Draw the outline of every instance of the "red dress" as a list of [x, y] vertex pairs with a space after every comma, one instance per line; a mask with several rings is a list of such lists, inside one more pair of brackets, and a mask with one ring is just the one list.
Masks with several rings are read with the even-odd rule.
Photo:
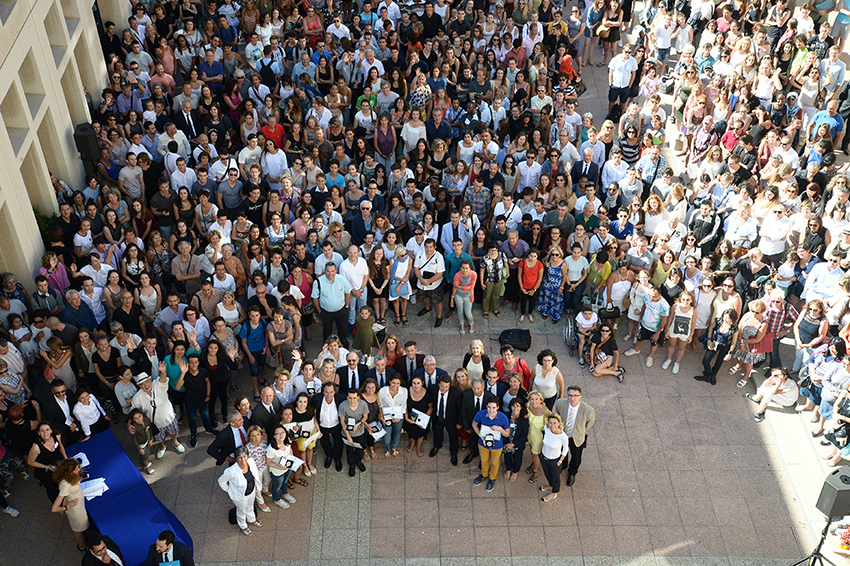
[[[304, 19], [305, 23], [305, 31], [313, 31], [321, 29], [321, 22], [318, 16], [314, 16], [312, 23], [309, 17]], [[312, 49], [316, 49], [317, 42], [321, 35], [308, 35], [308, 44]]]

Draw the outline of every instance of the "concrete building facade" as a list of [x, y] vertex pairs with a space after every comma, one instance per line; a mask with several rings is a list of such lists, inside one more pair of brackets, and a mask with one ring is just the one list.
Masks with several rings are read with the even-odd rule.
[[[91, 0], [0, 0], [0, 45], [3, 49], [0, 67], [0, 207], [0, 270], [14, 272], [22, 283], [29, 285], [40, 264], [44, 248], [33, 211], [33, 206], [48, 215], [57, 211], [57, 203], [50, 180], [50, 173], [65, 181], [74, 189], [83, 187], [84, 171], [73, 138], [74, 125], [91, 120], [86, 101], [86, 88], [96, 102], [100, 100], [100, 92], [106, 83], [106, 72]], [[127, 6], [116, 0], [101, 0], [98, 5], [105, 19], [111, 17], [126, 18]]]

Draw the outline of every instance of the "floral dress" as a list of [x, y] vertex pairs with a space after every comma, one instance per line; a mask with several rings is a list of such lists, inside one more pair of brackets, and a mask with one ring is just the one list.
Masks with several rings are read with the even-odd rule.
[[412, 91], [409, 98], [409, 106], [412, 108], [425, 108], [430, 100], [431, 95], [429, 87], [426, 85], [421, 88], [417, 88]]
[[170, 265], [169, 252], [167, 248], [163, 246], [163, 251], [158, 253], [154, 247], [153, 250], [153, 257], [151, 265], [152, 273], [154, 282], [159, 285], [163, 290], [166, 286], [166, 277], [170, 275]]
[[565, 262], [562, 262], [560, 266], [556, 267], [548, 266], [546, 270], [542, 285], [542, 291], [538, 300], [536, 308], [544, 317], [551, 314], [554, 322], [559, 320], [564, 311], [564, 300], [563, 293], [560, 288], [565, 276], [564, 270]]
[[735, 358], [746, 364], [757, 364], [766, 358], [766, 353], [754, 353], [749, 350], [749, 345], [743, 343], [743, 340], [749, 340], [753, 338], [758, 334], [761, 323], [756, 326], [752, 326], [747, 323], [740, 327], [740, 336], [739, 347], [734, 354]]

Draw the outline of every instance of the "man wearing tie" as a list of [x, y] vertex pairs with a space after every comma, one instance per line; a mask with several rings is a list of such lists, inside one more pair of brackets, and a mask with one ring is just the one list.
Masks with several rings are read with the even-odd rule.
[[599, 175], [599, 168], [593, 161], [594, 152], [592, 148], [586, 148], [582, 153], [583, 160], [575, 163], [570, 172], [570, 176], [573, 181], [577, 183], [580, 178], [583, 177], [587, 178], [589, 182], [596, 183]]
[[407, 341], [404, 347], [405, 356], [396, 359], [394, 363], [394, 369], [402, 378], [403, 384], [409, 384], [413, 377], [415, 371], [423, 366], [425, 355], [417, 353], [417, 345], [415, 341]]
[[346, 395], [350, 391], [359, 391], [368, 372], [368, 368], [366, 365], [359, 363], [359, 355], [355, 352], [349, 352], [346, 357], [346, 361], [347, 365], [339, 368], [336, 371], [338, 378], [340, 395]]
[[246, 432], [243, 426], [244, 420], [241, 411], [234, 409], [230, 411], [229, 420], [229, 426], [220, 431], [207, 449], [207, 453], [211, 456], [216, 459], [216, 466], [221, 465], [225, 463], [232, 464], [235, 460], [234, 452], [237, 447], [247, 445], [247, 437]]
[[146, 563], [146, 566], [160, 566], [160, 564], [167, 564], [172, 563], [176, 566], [195, 566], [191, 549], [185, 544], [175, 540], [175, 536], [173, 532], [169, 530], [165, 530], [159, 534], [155, 544], [150, 547]]
[[485, 387], [486, 392], [491, 394], [499, 400], [501, 410], [503, 397], [508, 389], [508, 385], [499, 381], [499, 371], [494, 367], [487, 370], [486, 377], [487, 381]]
[[197, 143], [198, 135], [203, 132], [200, 117], [197, 110], [192, 110], [191, 100], [184, 100], [181, 106], [181, 111], [177, 113], [174, 118], [175, 125], [185, 134], [187, 139], [193, 144]]
[[468, 464], [479, 455], [478, 446], [478, 437], [473, 428], [472, 423], [475, 416], [479, 411], [486, 409], [486, 404], [488, 400], [495, 399], [495, 396], [485, 391], [484, 381], [478, 380], [473, 380], [470, 389], [463, 393], [462, 404], [462, 425], [469, 435], [468, 445], [470, 453], [464, 458], [463, 463]]
[[366, 373], [366, 378], [373, 378], [377, 383], [377, 391], [388, 384], [391, 378], [397, 375], [396, 370], [390, 367], [387, 367], [387, 360], [385, 355], [381, 354], [377, 354], [374, 359], [374, 368], [370, 370]]
[[582, 400], [582, 392], [580, 387], [574, 385], [567, 388], [567, 398], [556, 401], [553, 410], [559, 414], [564, 424], [564, 431], [569, 438], [569, 456], [568, 474], [566, 485], [571, 487], [574, 483], [577, 472], [581, 464], [582, 454], [586, 446], [587, 433], [595, 423], [595, 410]]
[[430, 389], [436, 386], [439, 379], [442, 375], [447, 375], [446, 371], [438, 367], [434, 356], [429, 355], [424, 358], [422, 368], [416, 370], [413, 375], [422, 378], [426, 389]]
[[445, 224], [442, 228], [441, 244], [446, 255], [453, 253], [453, 241], [459, 239], [462, 241], [462, 250], [467, 250], [472, 239], [472, 235], [463, 224], [460, 223], [460, 212], [456, 209], [451, 211], [450, 216], [450, 222]]
[[432, 403], [436, 410], [435, 414], [431, 421], [431, 425], [434, 437], [434, 445], [429, 454], [430, 457], [435, 457], [443, 444], [444, 430], [448, 434], [452, 466], [456, 466], [458, 462], [457, 454], [458, 448], [458, 431], [461, 426], [461, 393], [451, 386], [451, 377], [447, 374], [439, 376], [438, 385], [430, 390]]
[[328, 469], [334, 460], [336, 472], [342, 471], [342, 457], [343, 449], [342, 434], [338, 406], [345, 401], [345, 397], [335, 392], [335, 385], [331, 382], [325, 382], [322, 387], [322, 394], [313, 396], [311, 403], [315, 411], [322, 435], [320, 440], [325, 456], [324, 467]]
[[251, 417], [251, 423], [262, 428], [266, 431], [268, 438], [273, 438], [274, 434], [274, 429], [278, 422], [278, 418], [282, 410], [282, 406], [273, 388], [267, 386], [262, 389], [261, 394], [261, 401], [254, 408]]

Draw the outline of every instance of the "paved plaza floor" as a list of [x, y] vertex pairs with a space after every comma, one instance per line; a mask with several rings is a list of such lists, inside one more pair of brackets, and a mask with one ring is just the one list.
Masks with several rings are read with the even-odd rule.
[[[589, 566], [778, 566], [792, 563], [810, 551], [823, 525], [823, 517], [814, 506], [827, 471], [819, 457], [826, 449], [811, 438], [809, 419], [783, 410], [769, 410], [765, 422], [753, 423], [754, 408], [724, 368], [716, 386], [694, 381], [702, 354], [687, 354], [678, 375], [659, 369], [665, 353], [656, 354], [654, 368], [646, 369], [643, 356], [620, 359], [628, 372], [623, 385], [610, 378], [595, 379], [567, 355], [561, 326], [537, 319], [531, 350], [522, 356], [533, 366], [535, 354], [547, 347], [556, 352], [566, 383], [582, 385], [585, 401], [595, 408], [597, 417], [575, 485], [563, 488], [559, 499], [541, 504], [537, 487], [521, 476], [514, 484], [499, 480], [491, 494], [471, 485], [480, 461], [451, 467], [447, 449], [429, 459], [430, 440], [426, 441], [424, 459], [403, 452], [402, 459], [387, 462], [381, 455], [355, 478], [320, 467], [308, 486], [291, 491], [298, 501], [289, 509], [259, 515], [265, 525], [246, 538], [226, 520], [230, 502], [215, 481], [221, 472], [205, 451], [211, 438], [201, 434], [197, 448], [189, 449], [185, 422], [181, 439], [188, 448], [183, 456], [170, 449], [150, 480], [155, 494], [178, 516], [194, 539], [197, 564], [375, 565], [458, 566], [564, 565]], [[44, 492], [34, 481], [15, 481], [10, 502], [22, 512], [16, 520], [0, 514], [0, 564], [75, 566], [81, 561], [66, 521], [50, 512]], [[416, 340], [421, 352], [435, 354], [439, 367], [451, 372], [459, 366], [472, 338], [481, 338], [491, 359], [498, 357], [498, 332], [518, 325], [516, 314], [506, 308], [500, 318], [482, 319], [476, 306], [476, 336], [458, 335], [456, 318], [448, 319], [440, 329], [432, 329], [433, 317], [416, 318], [419, 305], [410, 305], [410, 327], [388, 326], [403, 341]], [[595, 68], [582, 76], [590, 89], [580, 100], [579, 112], [593, 111], [598, 126], [606, 114], [607, 73]], [[130, 445], [126, 429], [119, 425], [113, 429], [125, 448]], [[249, 391], [247, 372], [238, 376], [242, 391]], [[308, 353], [315, 356], [320, 346], [316, 338], [308, 346]], [[793, 359], [792, 346], [785, 346], [784, 360]]]

